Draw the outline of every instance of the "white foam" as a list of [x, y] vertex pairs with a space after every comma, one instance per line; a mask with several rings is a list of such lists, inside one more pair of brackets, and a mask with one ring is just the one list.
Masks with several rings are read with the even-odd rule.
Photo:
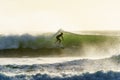
[[43, 58], [45, 57], [40, 57], [38, 58], [0, 58], [0, 64], [2, 65], [13, 64], [22, 65], [26, 65], [39, 64], [51, 64], [61, 62], [69, 61], [81, 59], [78, 57], [56, 57], [52, 58], [48, 57]]

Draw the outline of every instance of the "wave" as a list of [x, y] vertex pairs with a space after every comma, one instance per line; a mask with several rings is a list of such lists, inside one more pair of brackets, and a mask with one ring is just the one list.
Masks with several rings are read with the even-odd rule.
[[[55, 36], [61, 31], [57, 31], [59, 32], [53, 34], [49, 34], [45, 35], [46, 34], [40, 35], [38, 35], [34, 36], [29, 34], [17, 35], [11, 35], [5, 36], [1, 35], [0, 38], [0, 48], [1, 50], [6, 49], [11, 49], [26, 48], [36, 49], [39, 48], [46, 48], [57, 47], [55, 46], [54, 45], [56, 40], [54, 39], [56, 39]], [[66, 47], [80, 46], [80, 44], [99, 44], [103, 43], [107, 41], [114, 41], [114, 43], [117, 38], [117, 37], [110, 36], [98, 35], [81, 35], [68, 32], [65, 32], [64, 30], [64, 38], [63, 45]]]
[[[120, 55], [119, 55], [108, 58], [102, 59], [93, 59], [95, 60], [89, 59], [83, 59], [68, 61], [60, 62], [56, 63], [38, 64], [27, 65], [23, 64], [25, 65], [10, 64], [10, 63], [6, 65], [0, 65], [0, 80], [119, 80], [120, 78], [120, 67], [119, 69], [120, 63], [119, 61]], [[28, 62], [27, 59], [24, 61]], [[43, 60], [41, 59], [40, 59], [41, 61]], [[21, 59], [22, 61], [22, 58]]]
[[9, 54], [14, 57], [25, 56], [48, 56], [46, 55], [51, 56], [69, 56], [69, 55], [73, 56], [75, 55], [80, 56], [87, 53], [88, 52], [92, 52], [90, 54], [90, 56], [93, 51], [95, 53], [105, 53], [105, 52], [110, 54], [113, 53], [117, 54], [116, 53], [112, 51], [117, 50], [118, 53], [119, 47], [118, 42], [119, 44], [119, 38], [118, 36], [114, 36], [96, 35], [84, 35], [76, 34], [69, 32], [65, 32], [64, 30], [64, 40], [62, 42], [63, 47], [64, 45], [64, 49], [59, 47], [60, 46], [55, 43], [56, 41], [56, 35], [61, 31], [59, 31], [56, 33], [49, 34], [37, 35], [35, 36], [27, 34], [21, 35], [11, 35], [5, 36], [1, 35], [0, 38], [0, 56], [4, 56], [7, 57], [7, 55], [10, 56]]
[[12, 77], [1, 74], [0, 75], [0, 79], [5, 80], [119, 80], [120, 78], [120, 72], [116, 72], [110, 71], [108, 72], [98, 71], [94, 73], [86, 73], [79, 75], [71, 76], [67, 77], [67, 76], [63, 74], [63, 77], [52, 77], [46, 74], [39, 74], [28, 76], [30, 75], [22, 75], [12, 76]]
[[[33, 58], [29, 59], [25, 58], [27, 59], [20, 58], [19, 60], [15, 58], [16, 59], [12, 58], [10, 59], [5, 58], [5, 59], [7, 62], [7, 63], [3, 60], [1, 59], [2, 62], [0, 62], [1, 63], [0, 68], [0, 73], [4, 73], [7, 74], [9, 73], [17, 75], [22, 74], [34, 74], [32, 75], [39, 73], [52, 74], [59, 75], [57, 74], [61, 75], [63, 73], [69, 74], [70, 72], [71, 76], [73, 73], [74, 75], [77, 74], [89, 72], [93, 72], [91, 73], [102, 70], [106, 72], [111, 70], [114, 71], [120, 71], [120, 60], [119, 62], [120, 55], [116, 56], [114, 56], [109, 58], [99, 59], [77, 59], [69, 60], [69, 58], [66, 59], [66, 60], [61, 58], [62, 61], [60, 62], [58, 61], [57, 63], [57, 58], [52, 60], [56, 60], [56, 62], [47, 63], [45, 62], [50, 62], [50, 59], [45, 58], [43, 59], [44, 58], [35, 59]], [[23, 64], [21, 63], [22, 61], [23, 63]], [[4, 64], [2, 63], [4, 62]], [[35, 63], [36, 62], [38, 63]]]

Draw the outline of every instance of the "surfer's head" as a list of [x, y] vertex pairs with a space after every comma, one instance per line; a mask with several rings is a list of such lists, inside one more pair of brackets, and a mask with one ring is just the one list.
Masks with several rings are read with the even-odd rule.
[[61, 35], [63, 35], [63, 32], [61, 32]]

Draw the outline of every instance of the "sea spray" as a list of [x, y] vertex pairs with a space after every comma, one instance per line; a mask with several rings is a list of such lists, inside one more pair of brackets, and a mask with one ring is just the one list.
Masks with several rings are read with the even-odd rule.
[[99, 57], [107, 56], [109, 55], [110, 56], [114, 54], [119, 54], [119, 38], [118, 36], [114, 36], [98, 35], [82, 35], [64, 31], [64, 40], [62, 42], [64, 49], [59, 47], [55, 46], [56, 36], [60, 31], [56, 32], [58, 33], [52, 33], [48, 35], [42, 34], [44, 35], [29, 35], [31, 34], [16, 35], [0, 36], [0, 57], [7, 56], [20, 57], [24, 56], [33, 57], [39, 56], [37, 57], [44, 56], [44, 57], [51, 56], [62, 56], [60, 57], [67, 56], [72, 56], [89, 57], [87, 56], [95, 57], [99, 56]]

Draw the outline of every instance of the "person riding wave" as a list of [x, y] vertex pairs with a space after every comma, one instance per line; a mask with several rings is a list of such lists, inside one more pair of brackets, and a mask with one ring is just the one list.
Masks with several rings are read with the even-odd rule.
[[[57, 42], [56, 40], [56, 44], [58, 42], [60, 45], [62, 40], [64, 40], [63, 39], [63, 33], [62, 32], [56, 36]], [[61, 37], [62, 39], [61, 41]]]

